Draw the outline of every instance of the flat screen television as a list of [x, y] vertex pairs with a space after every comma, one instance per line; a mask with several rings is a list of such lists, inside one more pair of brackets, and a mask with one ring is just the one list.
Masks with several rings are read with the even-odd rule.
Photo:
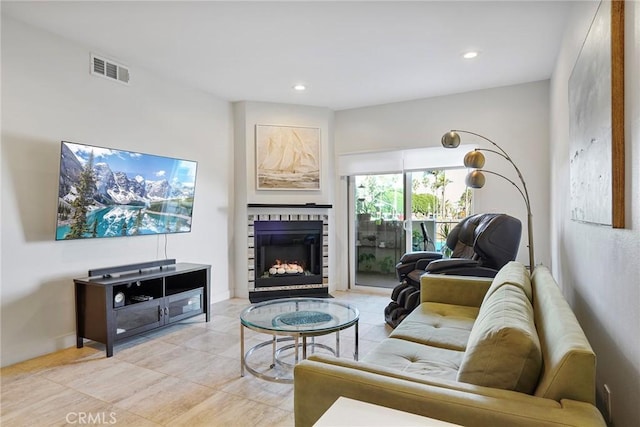
[[78, 239], [191, 232], [192, 218], [197, 166], [197, 162], [193, 161], [61, 141], [56, 240]]

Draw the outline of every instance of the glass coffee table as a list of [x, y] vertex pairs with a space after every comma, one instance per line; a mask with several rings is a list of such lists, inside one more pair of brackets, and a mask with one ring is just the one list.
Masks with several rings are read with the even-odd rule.
[[[306, 359], [308, 347], [313, 353], [317, 347], [326, 350], [338, 357], [340, 356], [340, 331], [355, 325], [355, 344], [353, 358], [358, 361], [358, 329], [359, 311], [354, 306], [325, 298], [285, 298], [250, 305], [240, 313], [241, 353], [241, 376], [244, 376], [245, 369], [257, 377], [271, 381], [286, 383], [293, 383], [293, 367], [300, 359], [299, 350], [302, 349], [302, 359]], [[257, 344], [245, 352], [245, 327], [260, 333], [273, 335], [271, 339]], [[315, 337], [336, 333], [335, 347], [315, 342]], [[268, 359], [257, 360], [256, 351], [271, 345], [271, 353]], [[293, 341], [292, 344], [280, 345], [288, 341]], [[294, 358], [292, 362], [286, 361], [287, 357]], [[306, 341], [311, 337], [311, 342]]]

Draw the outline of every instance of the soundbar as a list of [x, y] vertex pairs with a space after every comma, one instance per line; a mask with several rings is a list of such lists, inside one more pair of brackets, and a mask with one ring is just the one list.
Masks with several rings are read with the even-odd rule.
[[163, 260], [159, 260], [141, 263], [117, 266], [94, 269], [88, 271], [88, 276], [90, 277], [101, 276], [105, 278], [111, 277], [112, 274], [121, 272], [139, 270], [141, 273], [143, 269], [159, 267], [161, 271], [164, 266], [176, 264], [176, 259], [165, 259]]

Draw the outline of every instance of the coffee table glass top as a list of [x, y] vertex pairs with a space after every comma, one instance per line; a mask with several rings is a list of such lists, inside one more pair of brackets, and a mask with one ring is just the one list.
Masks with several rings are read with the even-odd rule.
[[359, 315], [358, 309], [351, 305], [324, 298], [287, 298], [267, 301], [249, 306], [240, 315], [241, 321], [244, 326], [255, 329], [275, 332], [308, 334], [334, 331], [348, 327], [357, 322]]

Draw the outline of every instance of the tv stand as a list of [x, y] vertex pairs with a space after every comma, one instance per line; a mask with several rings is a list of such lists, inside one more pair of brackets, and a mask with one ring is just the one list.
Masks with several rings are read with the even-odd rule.
[[120, 340], [154, 329], [164, 327], [181, 320], [203, 314], [206, 322], [210, 322], [210, 265], [185, 263], [177, 263], [172, 259], [133, 264], [90, 270], [86, 278], [74, 279], [76, 307], [76, 326], [77, 348], [83, 348], [85, 338], [105, 344], [107, 357], [112, 357], [114, 344]]

